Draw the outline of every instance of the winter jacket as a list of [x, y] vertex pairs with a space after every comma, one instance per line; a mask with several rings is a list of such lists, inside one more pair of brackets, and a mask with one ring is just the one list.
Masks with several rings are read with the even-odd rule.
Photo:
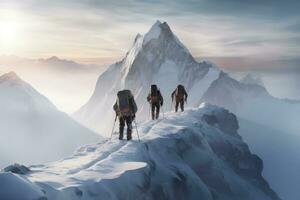
[[158, 104], [163, 105], [163, 101], [164, 101], [162, 96], [160, 90], [157, 90], [157, 94], [156, 96], [152, 96], [150, 91], [150, 93], [149, 93], [147, 97], [147, 101], [152, 104], [155, 103], [160, 103]]

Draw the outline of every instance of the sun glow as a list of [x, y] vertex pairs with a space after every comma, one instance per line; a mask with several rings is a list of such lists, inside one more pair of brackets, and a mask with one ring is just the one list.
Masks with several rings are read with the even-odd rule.
[[20, 48], [20, 46], [22, 43], [22, 36], [23, 36], [22, 32], [23, 19], [18, 16], [17, 13], [13, 12], [9, 12], [5, 13], [1, 13], [0, 16], [0, 51], [5, 54], [10, 54], [15, 53], [16, 50]]
[[11, 43], [15, 40], [17, 39], [18, 26], [17, 22], [13, 21], [3, 21], [5, 22], [0, 22], [0, 34], [1, 42], [4, 43]]

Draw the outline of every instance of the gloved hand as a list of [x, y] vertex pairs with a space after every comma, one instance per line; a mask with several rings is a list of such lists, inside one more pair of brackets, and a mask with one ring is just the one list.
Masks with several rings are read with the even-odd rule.
[[136, 116], [135, 115], [134, 113], [132, 116], [132, 120], [134, 120]]
[[185, 103], [187, 103], [187, 98], [185, 98]]
[[163, 102], [161, 102], [160, 105], [163, 106]]

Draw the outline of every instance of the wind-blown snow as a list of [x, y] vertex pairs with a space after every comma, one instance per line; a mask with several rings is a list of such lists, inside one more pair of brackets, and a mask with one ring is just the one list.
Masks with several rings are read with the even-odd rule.
[[[237, 132], [238, 123], [234, 115], [223, 109], [213, 106], [203, 105], [198, 109], [192, 109], [180, 114], [168, 113], [165, 118], [157, 121], [150, 121], [139, 124], [139, 131], [142, 143], [137, 142], [136, 134], [133, 141], [119, 141], [116, 134], [112, 140], [82, 147], [72, 156], [63, 160], [43, 165], [30, 167], [31, 172], [25, 175], [19, 176], [26, 180], [29, 179], [28, 187], [33, 185], [45, 193], [43, 197], [49, 200], [68, 200], [123, 199], [202, 199], [211, 200], [215, 199], [228, 200], [249, 200], [258, 199], [262, 200], [279, 199], [264, 180], [261, 175], [262, 167], [262, 161], [256, 156], [252, 154]], [[9, 189], [6, 194], [7, 198], [14, 195], [14, 189]], [[7, 186], [13, 188], [14, 181], [3, 181]], [[28, 199], [23, 194], [22, 199]], [[0, 194], [3, 192], [0, 186]]]

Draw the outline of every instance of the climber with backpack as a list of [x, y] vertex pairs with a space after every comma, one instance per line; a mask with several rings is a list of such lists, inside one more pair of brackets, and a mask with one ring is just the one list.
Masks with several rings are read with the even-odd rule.
[[171, 96], [172, 98], [172, 103], [174, 100], [174, 96], [175, 98], [175, 111], [176, 113], [178, 111], [178, 107], [180, 103], [181, 112], [182, 111], [183, 113], [184, 109], [184, 102], [188, 103], [187, 102], [187, 99], [188, 95], [183, 85], [178, 85], [176, 89], [173, 91]]
[[122, 90], [117, 93], [117, 99], [115, 104], [114, 104], [113, 108], [116, 113], [116, 117], [120, 118], [119, 119], [119, 139], [121, 140], [123, 139], [123, 135], [125, 124], [126, 122], [127, 128], [127, 140], [131, 140], [132, 138], [132, 123], [135, 118], [135, 115], [137, 111], [137, 106], [133, 96], [130, 90]]
[[163, 98], [160, 91], [157, 87], [157, 85], [151, 85], [151, 90], [147, 97], [147, 100], [150, 104], [151, 108], [151, 112], [152, 120], [157, 119], [159, 118], [160, 108], [162, 105], [163, 107]]

